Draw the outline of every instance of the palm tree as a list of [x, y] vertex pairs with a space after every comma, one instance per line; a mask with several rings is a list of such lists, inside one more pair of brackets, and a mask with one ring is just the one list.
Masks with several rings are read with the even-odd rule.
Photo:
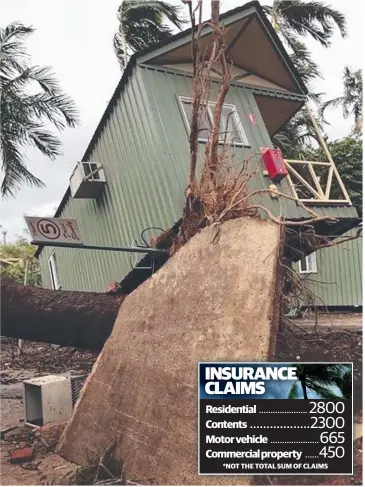
[[320, 74], [318, 67], [312, 60], [310, 53], [301, 39], [306, 36], [310, 36], [326, 48], [330, 47], [332, 35], [337, 27], [344, 38], [347, 34], [345, 16], [337, 10], [331, 8], [321, 1], [287, 0], [274, 0], [273, 5], [263, 7], [264, 11], [269, 17], [274, 28], [292, 53], [292, 59], [302, 77], [305, 81], [309, 81]]
[[117, 32], [114, 37], [114, 47], [117, 57], [122, 69], [126, 67], [130, 53], [141, 50], [152, 44], [159, 42], [171, 36], [173, 31], [164, 23], [167, 20], [180, 29], [186, 21], [179, 17], [181, 8], [170, 4], [161, 0], [123, 0], [118, 10], [117, 16], [120, 24]]
[[22, 183], [38, 187], [43, 186], [42, 181], [30, 172], [26, 167], [24, 149], [28, 146], [34, 146], [43, 154], [52, 159], [61, 154], [61, 141], [50, 131], [43, 127], [50, 124], [55, 126], [59, 131], [63, 130], [66, 126], [73, 127], [78, 123], [77, 111], [71, 99], [63, 93], [56, 79], [48, 67], [29, 66], [29, 59], [23, 41], [34, 32], [34, 28], [16, 22], [9, 25], [4, 29], [0, 28], [0, 114], [1, 118], [0, 153], [2, 168], [4, 175], [1, 187], [2, 196], [12, 196]]
[[345, 366], [345, 367], [343, 375], [337, 379], [336, 383], [342, 394], [343, 398], [348, 399], [352, 399], [352, 366], [350, 365]]
[[343, 79], [344, 88], [343, 95], [334, 99], [329, 100], [322, 105], [321, 110], [322, 116], [327, 108], [336, 108], [341, 106], [342, 108], [344, 118], [348, 118], [350, 115], [353, 116], [355, 124], [354, 131], [358, 133], [362, 130], [362, 100], [363, 96], [362, 73], [361, 69], [353, 71], [347, 65], [344, 70]]
[[336, 386], [339, 379], [343, 375], [344, 369], [343, 365], [327, 364], [323, 364], [319, 365], [315, 364], [309, 364], [299, 365], [295, 364], [297, 379], [291, 387], [288, 397], [290, 399], [298, 399], [301, 391], [304, 399], [308, 399], [307, 391], [310, 390], [319, 396], [324, 399], [334, 399], [340, 397], [330, 388]]
[[[262, 7], [279, 36], [290, 52], [292, 61], [308, 88], [310, 97], [314, 102], [319, 103], [322, 95], [311, 90], [311, 82], [317, 77], [322, 77], [318, 65], [313, 61], [309, 50], [303, 41], [303, 37], [308, 36], [314, 39], [327, 49], [331, 44], [331, 38], [337, 27], [343, 37], [347, 36], [345, 15], [336, 10], [331, 8], [321, 1], [289, 0], [274, 0], [273, 5]], [[276, 136], [274, 142], [283, 150], [286, 157], [292, 157], [294, 151], [300, 151], [301, 144], [299, 140], [308, 141], [307, 133], [311, 139], [313, 132], [313, 127], [304, 110], [302, 110], [293, 122], [289, 122]], [[289, 134], [294, 129], [293, 136]], [[296, 142], [293, 146], [290, 141]], [[296, 137], [299, 132], [300, 138]], [[294, 154], [296, 158], [300, 156]]]
[[[300, 110], [290, 121], [285, 124], [283, 128], [272, 137], [273, 142], [282, 152], [287, 159], [293, 159], [312, 160], [307, 158], [311, 152], [313, 140], [318, 142], [318, 137], [309, 116], [307, 110]], [[322, 125], [321, 121], [317, 119], [317, 123], [322, 130]]]

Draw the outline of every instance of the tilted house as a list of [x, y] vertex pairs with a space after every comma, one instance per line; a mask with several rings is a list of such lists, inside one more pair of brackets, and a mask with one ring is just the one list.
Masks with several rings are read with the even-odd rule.
[[[189, 161], [189, 118], [191, 111], [192, 81], [191, 30], [173, 36], [169, 41], [133, 55], [98, 126], [81, 162], [75, 169], [68, 188], [56, 212], [55, 217], [76, 218], [85, 244], [116, 246], [127, 246], [133, 243], [141, 243], [141, 231], [150, 227], [171, 228], [181, 217], [188, 177]], [[252, 182], [255, 188], [267, 189], [272, 182], [265, 173], [265, 168], [260, 153], [262, 148], [272, 148], [271, 137], [305, 104], [307, 91], [283, 46], [257, 1], [223, 14], [220, 19], [226, 28], [225, 40], [235, 79], [226, 98], [223, 117], [233, 114], [229, 120], [232, 149], [238, 162], [251, 158], [252, 169], [260, 169]], [[46, 247], [42, 246], [36, 251], [41, 263], [43, 287], [68, 290], [105, 291], [111, 282], [120, 280], [129, 273], [136, 257], [127, 253]], [[337, 176], [337, 171], [330, 161], [321, 165], [332, 180], [328, 183], [313, 176], [318, 163], [306, 164], [301, 171], [297, 170], [298, 161], [287, 162], [292, 168], [290, 175], [276, 184], [278, 190], [292, 197], [306, 201], [317, 214], [337, 217], [329, 230], [323, 222], [319, 233], [341, 234], [351, 228], [357, 220], [357, 214]], [[282, 214], [289, 220], [306, 220], [312, 217], [296, 200], [279, 200], [267, 195], [261, 199], [274, 215]], [[219, 70], [215, 70], [209, 101], [209, 106], [215, 102], [216, 92], [219, 87]], [[205, 26], [201, 39], [202, 49], [209, 49], [212, 38], [211, 28]], [[341, 196], [331, 200], [331, 187], [339, 183]], [[202, 153], [208, 133], [203, 131], [200, 136], [200, 148]], [[254, 152], [260, 155], [252, 158]]]

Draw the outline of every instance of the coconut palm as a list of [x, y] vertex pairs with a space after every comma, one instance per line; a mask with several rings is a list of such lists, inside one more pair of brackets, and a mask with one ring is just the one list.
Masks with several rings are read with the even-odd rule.
[[27, 169], [25, 163], [26, 158], [24, 151], [27, 146], [34, 146], [43, 154], [52, 159], [61, 154], [61, 141], [45, 126], [52, 125], [61, 132], [66, 126], [74, 127], [78, 121], [76, 108], [71, 99], [62, 92], [58, 82], [49, 67], [30, 66], [24, 43], [25, 39], [35, 31], [32, 27], [27, 27], [18, 22], [8, 25], [5, 29], [0, 28], [0, 120], [1, 124], [0, 141], [0, 156], [4, 175], [1, 187], [1, 192], [3, 196], [13, 195], [23, 182], [32, 186], [43, 186], [42, 181]]
[[333, 9], [321, 1], [315, 0], [311, 1], [297, 0], [274, 0], [273, 6], [264, 6], [263, 9], [268, 16], [274, 28], [292, 53], [292, 59], [302, 77], [305, 81], [309, 81], [320, 74], [318, 67], [311, 59], [311, 55], [302, 40], [304, 36], [309, 36], [316, 40], [323, 46], [328, 48], [331, 44], [331, 39], [337, 27], [344, 38], [347, 34], [345, 16], [337, 10]]
[[355, 126], [354, 131], [357, 132], [361, 131], [362, 125], [362, 100], [363, 96], [362, 73], [361, 69], [353, 71], [347, 65], [344, 70], [343, 79], [344, 90], [342, 96], [335, 98], [324, 103], [321, 108], [321, 113], [323, 116], [325, 109], [332, 108], [342, 107], [343, 114], [344, 118], [348, 118], [350, 115], [354, 118]]
[[[321, 75], [318, 65], [313, 61], [309, 50], [303, 41], [303, 37], [309, 36], [317, 41], [323, 46], [328, 48], [331, 44], [331, 38], [337, 27], [343, 37], [347, 36], [345, 15], [336, 10], [331, 8], [321, 1], [289, 0], [274, 0], [272, 5], [262, 7], [279, 36], [288, 49], [294, 64], [308, 88], [310, 97], [314, 102], [319, 103], [321, 98], [321, 94], [313, 92], [310, 85], [313, 80]], [[301, 146], [295, 134], [312, 134], [313, 130], [312, 125], [306, 114], [305, 110], [301, 111], [294, 122], [286, 124], [273, 141], [284, 150], [285, 157], [291, 157], [296, 149], [297, 153]], [[300, 139], [309, 140], [306, 135], [301, 135]], [[293, 136], [288, 136], [293, 129], [293, 124], [295, 129]], [[294, 141], [294, 145], [290, 144], [290, 139]]]
[[342, 394], [342, 397], [346, 399], [352, 399], [352, 366], [350, 365], [346, 365], [344, 371], [343, 376], [339, 377], [336, 383]]
[[308, 389], [324, 399], [334, 399], [339, 397], [332, 388], [337, 386], [338, 379], [343, 376], [344, 368], [342, 365], [330, 364], [306, 364], [300, 365], [295, 364], [297, 379], [291, 387], [288, 397], [290, 399], [296, 399], [303, 395], [302, 399], [308, 399]]
[[[310, 118], [307, 110], [303, 109], [298, 112], [290, 121], [285, 124], [283, 128], [272, 137], [273, 142], [276, 147], [280, 148], [285, 157], [290, 159], [312, 160], [307, 158], [311, 150], [313, 142], [318, 142], [318, 137]], [[316, 122], [321, 129], [323, 128], [321, 121], [316, 118]]]
[[161, 0], [123, 0], [118, 10], [117, 16], [119, 21], [119, 28], [114, 37], [114, 48], [122, 69], [126, 67], [130, 53], [141, 50], [152, 44], [162, 41], [172, 35], [172, 29], [164, 22], [168, 21], [180, 29], [186, 21], [179, 17], [181, 9], [179, 6], [175, 6]]

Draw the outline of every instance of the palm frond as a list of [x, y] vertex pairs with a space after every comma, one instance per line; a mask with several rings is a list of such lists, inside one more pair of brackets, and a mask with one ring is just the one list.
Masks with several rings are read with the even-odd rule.
[[354, 118], [355, 126], [357, 126], [362, 119], [363, 94], [362, 79], [362, 70], [352, 71], [347, 65], [344, 70], [343, 79], [343, 95], [327, 101], [321, 106], [320, 111], [321, 117], [324, 118], [324, 112], [329, 108], [342, 108], [344, 118], [348, 118], [351, 114]]
[[5, 73], [10, 74], [16, 72], [20, 72], [26, 68], [26, 64], [29, 58], [24, 45], [24, 40], [36, 30], [30, 26], [25, 26], [19, 22], [15, 22], [9, 25], [4, 29], [0, 27], [0, 70]]
[[18, 23], [13, 23], [4, 29], [0, 29], [0, 118], [1, 127], [0, 136], [0, 153], [2, 168], [4, 175], [1, 187], [2, 196], [14, 196], [15, 192], [23, 183], [38, 187], [43, 186], [42, 181], [28, 170], [25, 163], [26, 159], [23, 149], [32, 144], [44, 155], [52, 159], [61, 153], [61, 141], [49, 131], [42, 128], [46, 124], [52, 123], [59, 131], [67, 127], [74, 127], [78, 122], [78, 113], [74, 102], [66, 95], [62, 91], [57, 80], [49, 67], [28, 66], [29, 60], [23, 41], [35, 30]]
[[151, 45], [159, 42], [171, 36], [173, 32], [166, 22], [170, 22], [180, 30], [186, 21], [181, 15], [181, 7], [172, 5], [168, 2], [155, 0], [148, 1], [140, 0], [124, 0], [120, 6], [117, 13], [117, 17], [120, 23], [118, 31], [114, 38], [114, 48], [120, 63], [124, 66], [123, 58], [125, 55], [122, 41], [123, 37], [128, 48], [133, 51], [139, 51]]
[[330, 46], [330, 40], [337, 26], [343, 38], [347, 35], [346, 20], [344, 15], [340, 12], [319, 1], [304, 2], [303, 0], [276, 0], [274, 3], [274, 9], [277, 13], [281, 24], [282, 30], [290, 31], [302, 36], [309, 35], [326, 47]]
[[0, 148], [0, 154], [2, 162], [2, 170], [4, 174], [3, 180], [1, 186], [1, 192], [4, 197], [14, 197], [15, 193], [20, 187], [23, 182], [25, 182], [31, 186], [41, 187], [45, 185], [41, 180], [32, 174], [26, 167], [24, 163], [24, 156], [15, 142], [10, 140], [6, 141], [2, 141]]
[[59, 83], [55, 76], [51, 71], [51, 68], [47, 67], [40, 68], [42, 67], [34, 66], [36, 67], [27, 68], [23, 70], [20, 75], [13, 78], [4, 78], [2, 83], [2, 87], [5, 88], [19, 89], [22, 88], [28, 84], [34, 82], [38, 83], [43, 91], [49, 94], [53, 94], [61, 91]]
[[61, 152], [62, 142], [50, 132], [40, 128], [36, 129], [33, 129], [28, 132], [29, 141], [37, 148], [41, 151], [40, 152], [52, 160], [54, 160], [57, 156], [62, 154]]
[[25, 109], [39, 118], [43, 117], [56, 126], [60, 130], [64, 129], [66, 126], [70, 127], [74, 127], [79, 123], [77, 109], [73, 101], [67, 95], [60, 93], [56, 94], [42, 93], [38, 93], [40, 94], [25, 96], [22, 101]]
[[337, 399], [342, 396], [340, 396], [330, 389], [326, 387], [324, 387], [318, 384], [313, 384], [312, 387], [307, 386], [310, 390], [319, 396], [324, 399]]
[[298, 399], [299, 395], [299, 382], [297, 381], [295, 382], [294, 382], [290, 390], [288, 395], [288, 399]]

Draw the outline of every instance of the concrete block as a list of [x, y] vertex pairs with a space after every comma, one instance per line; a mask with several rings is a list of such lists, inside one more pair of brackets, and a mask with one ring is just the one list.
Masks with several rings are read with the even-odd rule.
[[169, 260], [162, 268], [125, 299], [117, 317], [112, 333], [97, 360], [58, 445], [58, 452], [70, 461], [84, 466], [95, 462], [114, 442], [116, 446], [116, 455], [122, 460], [127, 479], [142, 484], [177, 485], [249, 485], [252, 478], [243, 476], [197, 476], [197, 365], [199, 361], [265, 361], [272, 358], [275, 350], [278, 321], [280, 272], [278, 264], [280, 229], [275, 223], [254, 219], [236, 219], [220, 225], [219, 239], [215, 241], [213, 228], [206, 228], [194, 237]]

